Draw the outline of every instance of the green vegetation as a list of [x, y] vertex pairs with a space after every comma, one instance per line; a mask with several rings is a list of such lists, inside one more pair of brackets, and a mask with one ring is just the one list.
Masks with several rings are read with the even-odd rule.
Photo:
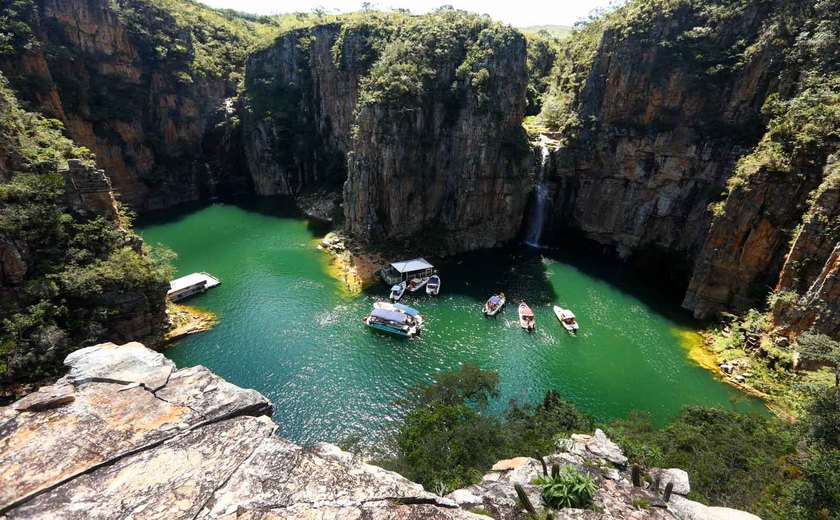
[[542, 450], [546, 452], [553, 450], [555, 438], [576, 431], [592, 430], [593, 420], [579, 413], [571, 403], [561, 400], [555, 392], [549, 393], [541, 404], [535, 407], [510, 403], [505, 422], [487, 412], [488, 403], [498, 396], [498, 374], [465, 364], [459, 371], [441, 374], [433, 385], [416, 387], [412, 392], [412, 398], [406, 403], [411, 409], [394, 440], [395, 456], [377, 462], [431, 489], [446, 492], [477, 482], [488, 468], [499, 459]]
[[557, 509], [568, 508], [586, 508], [590, 506], [598, 487], [595, 479], [589, 475], [582, 473], [572, 466], [566, 465], [561, 469], [556, 464], [552, 470], [552, 474], [539, 477], [532, 483], [542, 487], [541, 497], [546, 506]]
[[120, 310], [114, 300], [117, 294], [146, 294], [163, 302], [161, 285], [167, 273], [165, 258], [154, 259], [127, 229], [125, 214], [99, 216], [75, 214], [66, 206], [64, 179], [58, 168], [65, 166], [68, 159], [77, 159], [93, 164], [89, 152], [63, 136], [60, 122], [21, 110], [4, 77], [0, 77], [0, 162], [9, 168], [0, 172], [0, 248], [8, 258], [20, 258], [19, 279], [0, 279], [3, 302], [0, 308], [0, 380], [36, 379], [55, 373], [63, 357], [71, 350], [105, 339], [120, 339], [113, 331], [112, 317]]
[[38, 43], [32, 29], [37, 23], [38, 16], [37, 9], [33, 0], [0, 0], [0, 58], [14, 56], [24, 51], [37, 47]]
[[[614, 421], [604, 427], [608, 435], [621, 445], [626, 455], [644, 471], [657, 467], [678, 467], [688, 470], [691, 480], [691, 498], [701, 502], [747, 510], [768, 519], [836, 519], [840, 495], [836, 477], [840, 464], [840, 392], [833, 389], [812, 390], [799, 424], [750, 414], [704, 408], [687, 408], [668, 426], [657, 431], [647, 414], [634, 412], [625, 420]], [[409, 401], [411, 409], [395, 438], [395, 456], [377, 462], [442, 493], [476, 482], [497, 459], [555, 451], [558, 441], [572, 432], [593, 431], [595, 423], [551, 391], [537, 408], [512, 404], [503, 421], [487, 413], [487, 405], [497, 396], [498, 374], [467, 365], [457, 371], [440, 375], [434, 384], [415, 388]], [[553, 466], [551, 472], [533, 482], [543, 487], [541, 496], [548, 507], [588, 507], [597, 489], [595, 479], [571, 467]], [[632, 505], [644, 509], [651, 505], [641, 501]]]

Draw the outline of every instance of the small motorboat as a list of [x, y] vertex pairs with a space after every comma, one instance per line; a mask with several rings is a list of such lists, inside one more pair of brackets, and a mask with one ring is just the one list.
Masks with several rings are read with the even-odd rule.
[[413, 317], [406, 313], [389, 310], [382, 308], [374, 308], [371, 313], [362, 320], [366, 325], [372, 328], [394, 334], [407, 337], [411, 337], [419, 332], [419, 325]]
[[574, 334], [578, 331], [579, 327], [574, 314], [571, 310], [562, 308], [555, 305], [553, 308], [555, 314], [562, 325], [569, 333]]
[[483, 306], [482, 311], [486, 316], [495, 316], [499, 312], [506, 302], [506, 298], [503, 292], [490, 297]]
[[383, 309], [394, 312], [401, 312], [410, 316], [415, 320], [419, 330], [423, 325], [424, 319], [418, 310], [409, 306], [398, 303], [381, 302], [379, 301], [373, 304], [374, 308]]
[[432, 275], [429, 279], [426, 285], [426, 293], [429, 295], [436, 295], [440, 292], [441, 280], [438, 275]]
[[427, 284], [430, 279], [429, 277], [423, 277], [421, 278], [415, 278], [411, 280], [408, 285], [408, 290], [412, 292], [416, 292], [422, 288]]
[[535, 330], [535, 324], [534, 313], [527, 304], [523, 301], [519, 306], [518, 310], [520, 326], [529, 332]]
[[406, 289], [406, 282], [404, 281], [399, 283], [392, 286], [390, 294], [390, 299], [396, 302], [402, 297]]

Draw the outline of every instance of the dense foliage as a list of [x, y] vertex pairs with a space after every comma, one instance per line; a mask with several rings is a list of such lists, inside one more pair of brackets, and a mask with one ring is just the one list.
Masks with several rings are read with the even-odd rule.
[[478, 481], [487, 469], [498, 459], [553, 449], [555, 438], [576, 431], [591, 431], [593, 423], [590, 418], [578, 412], [573, 405], [552, 392], [536, 407], [519, 405], [511, 402], [504, 421], [487, 411], [490, 401], [498, 397], [498, 374], [465, 364], [458, 371], [440, 374], [435, 383], [415, 388], [409, 404], [411, 409], [395, 438], [395, 455], [380, 463], [433, 490], [448, 492]]
[[23, 267], [22, 280], [0, 280], [2, 299], [0, 306], [0, 380], [34, 379], [54, 373], [66, 353], [83, 345], [106, 339], [116, 339], [109, 334], [112, 328], [111, 318], [116, 306], [102, 296], [109, 292], [121, 294], [134, 291], [162, 296], [160, 286], [166, 273], [164, 264], [156, 261], [126, 228], [125, 216], [119, 213], [116, 218], [73, 213], [66, 205], [64, 179], [59, 170], [71, 158], [92, 162], [89, 152], [64, 137], [61, 123], [23, 110], [0, 75], [0, 248], [10, 258], [19, 257]]

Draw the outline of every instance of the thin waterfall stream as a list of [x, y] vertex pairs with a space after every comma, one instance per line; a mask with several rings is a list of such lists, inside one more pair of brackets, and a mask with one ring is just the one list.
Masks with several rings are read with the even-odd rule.
[[548, 146], [549, 139], [544, 135], [540, 133], [539, 140], [539, 144], [541, 152], [541, 161], [535, 177], [534, 196], [534, 200], [530, 210], [528, 223], [524, 239], [524, 243], [529, 246], [537, 248], [543, 247], [540, 242], [543, 232], [547, 208], [548, 198], [548, 189], [546, 185], [545, 177], [546, 169], [550, 153]]

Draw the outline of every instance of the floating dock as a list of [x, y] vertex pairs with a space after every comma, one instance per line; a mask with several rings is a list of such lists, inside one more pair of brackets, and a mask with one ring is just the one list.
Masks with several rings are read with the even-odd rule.
[[221, 283], [219, 279], [205, 272], [193, 273], [186, 276], [175, 279], [170, 282], [170, 288], [167, 294], [171, 301], [175, 302], [206, 291], [217, 286]]

